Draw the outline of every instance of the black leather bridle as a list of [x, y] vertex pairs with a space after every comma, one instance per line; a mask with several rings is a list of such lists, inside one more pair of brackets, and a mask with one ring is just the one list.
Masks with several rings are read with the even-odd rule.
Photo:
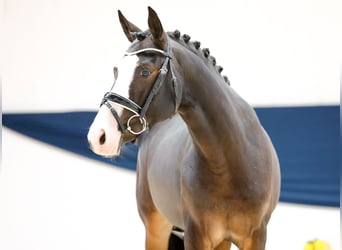
[[[121, 133], [123, 133], [127, 130], [134, 135], [139, 135], [148, 129], [148, 123], [146, 117], [146, 113], [154, 97], [158, 92], [164, 81], [168, 72], [168, 67], [170, 63], [171, 56], [170, 55], [170, 47], [168, 46], [166, 51], [161, 50], [154, 48], [147, 48], [132, 52], [125, 53], [125, 56], [129, 56], [138, 55], [142, 53], [149, 52], [159, 54], [165, 56], [165, 59], [160, 69], [159, 68], [159, 73], [151, 90], [145, 101], [144, 105], [141, 107], [136, 103], [130, 99], [124, 97], [116, 93], [110, 91], [105, 94], [102, 100], [101, 105], [106, 105], [109, 109], [118, 123], [118, 127]], [[111, 104], [111, 102], [116, 104], [134, 113], [128, 120], [126, 129], [118, 114]], [[138, 131], [134, 131], [131, 126], [131, 122], [135, 119], [138, 119], [142, 127], [142, 129]]]

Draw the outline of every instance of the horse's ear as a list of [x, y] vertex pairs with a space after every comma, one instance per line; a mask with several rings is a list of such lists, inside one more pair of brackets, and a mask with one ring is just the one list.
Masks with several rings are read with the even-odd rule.
[[118, 10], [118, 14], [121, 25], [126, 36], [130, 42], [133, 42], [134, 39], [132, 35], [133, 32], [141, 32], [141, 29], [140, 29], [136, 26], [127, 20], [123, 15], [120, 10]]
[[155, 44], [159, 49], [166, 50], [167, 48], [167, 35], [164, 31], [161, 23], [159, 18], [154, 10], [150, 7], [148, 7], [149, 14], [148, 19], [148, 23], [150, 31], [153, 37], [153, 40]]

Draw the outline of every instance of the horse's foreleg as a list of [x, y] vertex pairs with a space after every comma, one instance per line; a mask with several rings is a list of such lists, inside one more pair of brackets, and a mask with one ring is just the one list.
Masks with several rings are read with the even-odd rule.
[[204, 228], [195, 223], [189, 216], [185, 227], [184, 241], [184, 245], [186, 250], [208, 250], [213, 249], [212, 243], [211, 242], [207, 234], [202, 230]]
[[185, 216], [186, 226], [185, 224], [184, 244], [186, 250], [213, 250], [211, 249], [220, 250], [230, 250], [231, 246], [231, 242], [224, 239], [224, 230], [220, 227], [220, 223], [214, 223], [210, 224], [212, 217], [207, 219], [207, 221], [202, 221], [194, 220], [191, 216], [187, 215], [189, 216]]
[[230, 250], [231, 248], [231, 242], [225, 240], [223, 241], [216, 247], [215, 246], [215, 250]]
[[169, 238], [172, 230], [172, 226], [158, 211], [154, 204], [149, 187], [147, 175], [147, 165], [141, 163], [145, 163], [146, 159], [144, 158], [147, 154], [140, 153], [144, 148], [140, 146], [140, 148], [137, 165], [137, 177], [136, 194], [138, 211], [141, 219], [145, 227], [145, 246], [146, 250], [167, 250], [168, 248]]
[[[213, 249], [210, 242], [205, 240], [203, 237], [202, 239], [197, 237], [192, 240], [190, 239], [188, 240], [192, 242], [188, 242], [187, 241], [185, 250], [192, 249]], [[224, 240], [219, 245], [214, 248], [216, 250], [230, 250], [231, 248], [231, 242]]]
[[172, 225], [161, 215], [156, 211], [144, 217], [144, 222], [146, 233], [146, 250], [167, 250], [168, 248], [169, 239], [172, 228]]
[[251, 237], [245, 240], [242, 245], [239, 249], [242, 250], [264, 250], [265, 248], [267, 231], [265, 226], [264, 228], [261, 228], [255, 231], [254, 232]]

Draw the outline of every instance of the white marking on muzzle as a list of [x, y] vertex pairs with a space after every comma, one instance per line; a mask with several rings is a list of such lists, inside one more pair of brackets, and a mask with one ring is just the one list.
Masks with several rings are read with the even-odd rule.
[[[111, 112], [106, 105], [102, 105], [99, 110], [89, 130], [88, 135], [88, 140], [91, 148], [94, 153], [107, 157], [111, 157], [119, 155], [122, 142], [122, 133], [118, 128], [118, 124], [116, 120]], [[127, 98], [129, 97], [129, 88], [136, 66], [137, 60], [137, 56], [125, 56], [121, 62], [118, 69], [118, 76], [115, 83], [110, 91], [120, 95]], [[116, 111], [120, 117], [122, 113], [123, 109], [121, 106], [111, 102], [111, 104]]]
[[[119, 155], [120, 151], [121, 143], [121, 138], [122, 134], [118, 127], [117, 122], [108, 108], [104, 105], [102, 105], [95, 118], [89, 130], [88, 135], [88, 140], [91, 148], [94, 153], [107, 157], [115, 156]], [[120, 115], [122, 113], [122, 109], [118, 114]]]

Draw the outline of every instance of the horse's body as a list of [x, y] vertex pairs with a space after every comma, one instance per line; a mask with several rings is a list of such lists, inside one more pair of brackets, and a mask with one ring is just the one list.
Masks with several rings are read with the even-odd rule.
[[[265, 248], [267, 224], [279, 198], [280, 180], [279, 165], [276, 153], [270, 140], [260, 123], [254, 111], [224, 80], [210, 61], [208, 55], [203, 55], [187, 42], [164, 32], [158, 17], [150, 8], [149, 23], [153, 43], [147, 38], [134, 40], [131, 32], [141, 32], [138, 28], [129, 22], [119, 13], [120, 21], [127, 37], [132, 43], [128, 53], [151, 47], [172, 53], [168, 75], [172, 74], [176, 79], [167, 78], [151, 103], [149, 110], [146, 114], [150, 127], [149, 131], [138, 137], [139, 147], [137, 170], [137, 200], [139, 213], [146, 228], [146, 249], [166, 249], [172, 226], [176, 226], [184, 230], [184, 244], [186, 250], [217, 249], [229, 249], [232, 242], [242, 250], [260, 250]], [[97, 136], [92, 130], [89, 136], [91, 143], [99, 151], [107, 143], [110, 131], [102, 128]], [[139, 59], [138, 66], [147, 64], [146, 60], [158, 70], [164, 58], [160, 56], [151, 63], [149, 56], [142, 55]], [[135, 81], [133, 76], [129, 98], [142, 106], [144, 99], [139, 100], [133, 92], [142, 85], [133, 86]], [[129, 120], [128, 112], [120, 114], [123, 122]], [[123, 140], [133, 139], [129, 133], [123, 132]], [[118, 127], [112, 117], [113, 128]], [[101, 144], [95, 145], [97, 139]]]
[[[152, 213], [160, 213], [170, 224], [183, 229], [188, 232], [183, 210], [186, 203], [189, 215], [203, 232], [197, 232], [190, 236], [193, 241], [199, 241], [194, 249], [200, 249], [207, 233], [212, 232], [208, 240], [208, 246], [216, 246], [224, 239], [230, 240], [243, 249], [262, 249], [266, 235], [266, 226], [272, 212], [279, 198], [279, 180], [278, 161], [271, 143], [261, 127], [259, 133], [248, 135], [248, 132], [231, 147], [217, 147], [213, 149], [213, 159], [207, 160], [200, 152], [185, 122], [178, 114], [170, 119], [154, 125], [139, 141], [139, 149], [137, 169], [138, 173], [137, 184], [137, 201], [141, 211], [155, 211]], [[249, 248], [242, 248], [246, 239], [250, 238], [252, 243], [256, 244], [252, 239], [261, 237], [258, 231], [262, 231], [260, 245], [254, 245]], [[212, 121], [212, 128], [197, 128], [201, 136], [211, 136], [208, 132], [216, 127], [217, 122]], [[234, 160], [221, 162], [221, 155], [231, 156]], [[250, 142], [247, 138], [255, 138], [261, 137], [259, 142]], [[226, 132], [222, 132], [222, 138], [230, 131], [228, 127]], [[155, 223], [159, 224], [161, 220], [158, 215]], [[165, 233], [165, 237], [169, 236], [169, 227]], [[264, 148], [265, 152], [260, 152], [260, 147]], [[149, 219], [149, 223], [154, 223], [153, 219]], [[159, 235], [162, 235], [162, 231], [159, 227]], [[253, 110], [248, 110], [254, 116]], [[252, 236], [256, 231], [258, 236]], [[257, 118], [253, 121], [258, 124]], [[241, 146], [241, 150], [236, 148]], [[210, 225], [210, 229], [206, 227]]]
[[[151, 199], [148, 203], [152, 202], [156, 207], [171, 224], [180, 228], [184, 228], [184, 224], [182, 219], [180, 186], [182, 166], [184, 166], [185, 157], [190, 154], [193, 147], [192, 141], [185, 124], [178, 114], [169, 119], [156, 124], [149, 132], [139, 139], [139, 151], [137, 165], [138, 178], [137, 181], [137, 196], [141, 203], [148, 201], [143, 198], [145, 193], [151, 193]], [[175, 165], [175, 159], [177, 162]]]

